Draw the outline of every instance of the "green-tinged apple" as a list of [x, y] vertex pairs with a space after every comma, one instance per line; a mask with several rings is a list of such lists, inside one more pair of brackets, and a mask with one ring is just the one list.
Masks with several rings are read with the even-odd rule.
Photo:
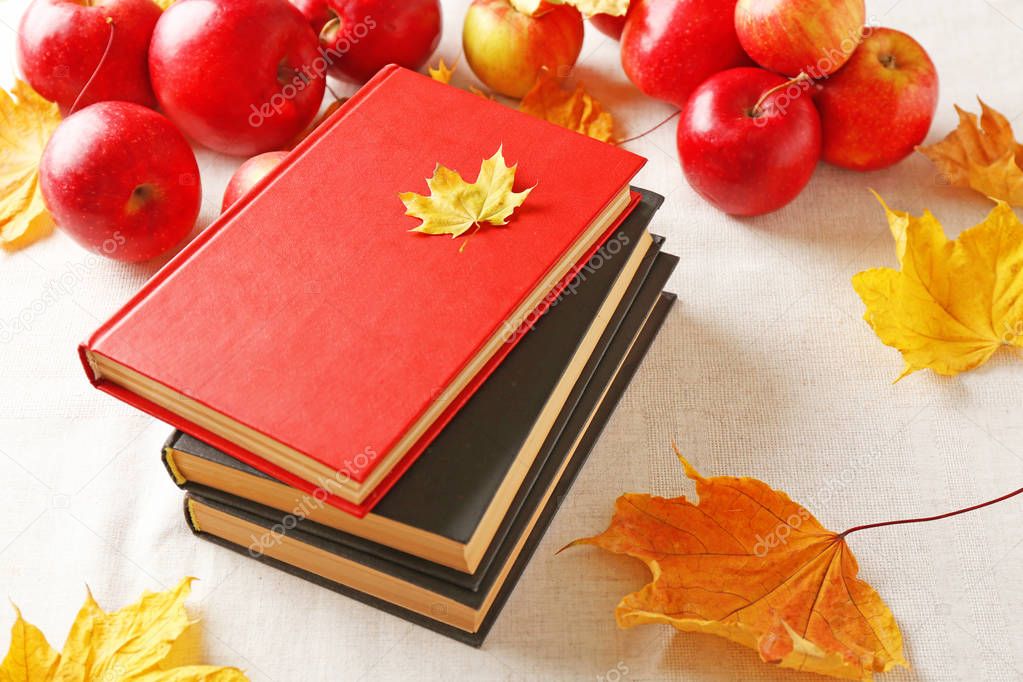
[[87, 249], [117, 260], [132, 262], [149, 260], [168, 251], [188, 235], [194, 224], [200, 208], [201, 190], [199, 171], [194, 154], [182, 134], [160, 113], [136, 104], [124, 102], [101, 102], [85, 108], [70, 116], [59, 125], [46, 146], [40, 164], [40, 188], [46, 205], [56, 224]]
[[767, 69], [791, 76], [804, 72], [814, 79], [821, 79], [837, 71], [847, 62], [861, 41], [865, 18], [864, 0], [738, 0], [735, 13], [735, 27], [741, 45], [753, 60]]
[[545, 67], [556, 74], [564, 74], [573, 67], [581, 51], [584, 33], [583, 20], [578, 10], [568, 5], [552, 5], [544, 1], [532, 16], [519, 11], [506, 0], [474, 0], [468, 10], [463, 27], [463, 47], [466, 59], [476, 76], [492, 90], [510, 97], [521, 98], [533, 87], [541, 70]]
[[734, 28], [735, 0], [632, 0], [621, 39], [621, 61], [627, 76], [646, 95], [672, 103], [683, 109], [691, 92], [709, 77], [723, 70], [751, 64], [740, 45]]
[[868, 28], [863, 42], [843, 68], [824, 82], [816, 101], [822, 119], [823, 139], [823, 157], [827, 162], [846, 168], [863, 171], [885, 168], [905, 158], [924, 140], [930, 128], [938, 101], [939, 81], [935, 66], [922, 46], [905, 33], [890, 28]]
[[222, 202], [221, 211], [226, 211], [230, 206], [247, 193], [264, 177], [287, 157], [288, 151], [271, 151], [252, 157], [239, 166], [231, 178], [225, 190]]

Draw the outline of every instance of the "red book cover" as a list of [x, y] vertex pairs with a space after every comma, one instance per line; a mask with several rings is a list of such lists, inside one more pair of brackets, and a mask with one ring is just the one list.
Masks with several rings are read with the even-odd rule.
[[[245, 199], [234, 205], [169, 263], [83, 345], [81, 352], [89, 377], [100, 388], [223, 449], [255, 467], [310, 492], [323, 486], [322, 468], [341, 472], [363, 490], [356, 498], [328, 495], [329, 502], [360, 515], [367, 512], [512, 345], [503, 342], [397, 460], [387, 458], [415, 424], [423, 424], [443, 393], [556, 268], [642, 165], [641, 157], [563, 129], [406, 70], [388, 66], [309, 137]], [[515, 190], [536, 186], [505, 227], [482, 227], [461, 252], [462, 241], [410, 232], [420, 221], [405, 215], [399, 192], [428, 193], [425, 181], [439, 162], [470, 179], [500, 146], [509, 165], [518, 163]], [[247, 446], [258, 435], [313, 462], [309, 468], [254, 455]], [[147, 398], [122, 387], [124, 373], [144, 379], [155, 394]], [[196, 424], [195, 410], [226, 416], [228, 423]], [[125, 370], [99, 369], [98, 355]], [[182, 320], [198, 320], [202, 324], [178, 326]]]

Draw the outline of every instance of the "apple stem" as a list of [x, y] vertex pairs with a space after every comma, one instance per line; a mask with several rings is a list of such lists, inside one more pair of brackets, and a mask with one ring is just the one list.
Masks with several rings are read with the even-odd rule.
[[99, 61], [86, 83], [82, 88], [68, 112], [68, 116], [74, 113], [82, 97], [96, 77], [107, 57], [110, 51], [114, 37], [115, 29], [114, 21], [112, 17], [106, 17], [106, 22], [110, 28], [107, 42]]
[[1001, 496], [995, 499], [950, 512], [928, 517], [912, 518], [890, 521], [867, 524], [856, 526], [848, 529], [839, 535], [841, 539], [853, 533], [862, 530], [887, 526], [907, 524], [927, 522], [944, 519], [976, 510], [999, 503], [1018, 495], [1023, 494], [1023, 487]]
[[771, 88], [762, 94], [754, 106], [750, 111], [750, 115], [754, 118], [762, 114], [762, 107], [768, 98], [777, 92], [794, 84], [809, 80], [811, 79], [805, 72], [801, 72], [799, 75], [785, 82], [779, 84]]
[[649, 129], [637, 135], [627, 138], [614, 144], [619, 145], [619, 146], [642, 138], [658, 129], [676, 117], [681, 113], [681, 110], [676, 110], [675, 112]]

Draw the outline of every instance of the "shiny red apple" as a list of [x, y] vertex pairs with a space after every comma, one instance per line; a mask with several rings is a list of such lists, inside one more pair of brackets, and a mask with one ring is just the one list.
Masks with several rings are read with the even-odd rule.
[[830, 163], [850, 169], [865, 171], [887, 167], [905, 158], [924, 140], [931, 126], [938, 100], [939, 82], [937, 71], [925, 49], [911, 37], [897, 30], [885, 28], [869, 28], [863, 42], [843, 68], [824, 82], [816, 100], [823, 126], [823, 158]]
[[681, 164], [687, 181], [705, 199], [726, 213], [745, 216], [757, 215], [777, 210], [794, 199], [808, 182], [819, 159], [821, 146], [821, 123], [810, 94], [808, 81], [791, 81], [762, 69], [747, 67], [724, 71], [708, 79], [692, 94], [679, 122], [677, 141]]
[[[362, 83], [368, 80], [381, 68], [391, 63], [415, 70], [426, 64], [440, 40], [442, 26], [440, 0], [326, 0], [326, 6], [333, 17], [318, 29], [321, 53], [328, 63], [331, 75], [351, 82]], [[313, 25], [318, 23], [319, 10], [307, 9], [314, 18]]]
[[221, 210], [222, 212], [243, 196], [264, 177], [287, 157], [288, 151], [271, 151], [258, 155], [247, 160], [238, 167], [229, 181], [223, 196]]
[[723, 70], [748, 64], [749, 59], [740, 46], [735, 30], [735, 0], [633, 0], [621, 39], [621, 59], [626, 74], [641, 91], [652, 97], [670, 102], [682, 109], [693, 90], [711, 75]]
[[847, 62], [861, 40], [865, 18], [864, 0], [738, 0], [735, 12], [736, 31], [741, 45], [755, 62], [767, 69], [791, 76], [804, 72], [815, 79], [820, 79], [836, 71]]
[[558, 75], [565, 75], [574, 66], [582, 48], [584, 29], [582, 15], [572, 6], [543, 3], [532, 16], [518, 11], [506, 0], [474, 0], [467, 11], [463, 27], [463, 49], [468, 63], [477, 77], [492, 90], [510, 97], [521, 98], [532, 88], [541, 70], [545, 68]]
[[324, 92], [326, 63], [318, 50], [317, 37], [300, 12], [285, 0], [179, 0], [163, 13], [155, 28], [150, 49], [149, 65], [153, 86], [162, 110], [184, 133], [212, 150], [245, 157], [284, 146], [310, 123], [318, 111]]
[[161, 114], [136, 104], [124, 102], [102, 102], [87, 107], [71, 115], [60, 124], [46, 146], [40, 164], [40, 186], [45, 203], [56, 224], [85, 248], [113, 259], [132, 262], [149, 260], [169, 250], [189, 234], [198, 215], [201, 199], [200, 177], [195, 157], [183, 135]]
[[94, 0], [89, 2], [69, 0], [34, 0], [22, 15], [17, 38], [17, 56], [19, 67], [27, 82], [43, 97], [58, 104], [63, 112], [67, 113], [78, 99], [78, 109], [99, 101], [120, 100], [151, 106], [157, 104], [150, 84], [147, 60], [150, 38], [161, 11], [151, 0]]

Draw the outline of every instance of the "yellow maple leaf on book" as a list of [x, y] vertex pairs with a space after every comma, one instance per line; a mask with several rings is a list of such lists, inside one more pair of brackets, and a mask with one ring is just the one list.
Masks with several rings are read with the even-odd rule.
[[1023, 225], [1007, 203], [1000, 201], [983, 222], [962, 232], [956, 240], [948, 239], [940, 222], [928, 211], [918, 218], [902, 211], [894, 211], [882, 202], [895, 243], [900, 269], [880, 268], [858, 273], [851, 282], [867, 308], [865, 318], [882, 342], [901, 351], [906, 365], [899, 379], [922, 368], [944, 375], [952, 375], [981, 366], [1003, 345], [1023, 347]]
[[192, 623], [183, 606], [194, 578], [185, 578], [175, 587], [159, 593], [145, 592], [138, 602], [111, 613], [103, 611], [89, 592], [72, 625], [62, 652], [55, 652], [39, 629], [25, 621], [17, 607], [9, 651], [0, 666], [0, 682], [47, 682], [54, 680], [81, 682], [96, 680], [132, 680], [136, 682], [243, 682], [248, 679], [238, 668], [204, 665], [165, 667], [165, 662], [175, 641]]
[[488, 224], [496, 226], [505, 226], [516, 208], [522, 205], [532, 188], [517, 192], [512, 191], [516, 172], [517, 164], [510, 167], [505, 164], [502, 147], [492, 157], [483, 161], [476, 181], [472, 183], [465, 181], [458, 172], [437, 163], [433, 176], [427, 179], [430, 195], [421, 195], [411, 191], [398, 194], [406, 209], [406, 215], [418, 218], [423, 222], [411, 231], [434, 235], [448, 234], [454, 238], [463, 234], [471, 228]]

